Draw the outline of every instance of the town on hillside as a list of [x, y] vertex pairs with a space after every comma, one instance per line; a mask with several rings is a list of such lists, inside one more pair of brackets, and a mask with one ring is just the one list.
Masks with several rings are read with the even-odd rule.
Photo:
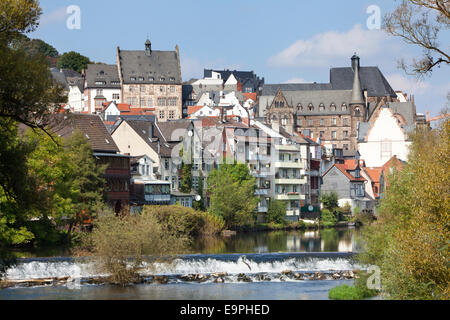
[[[332, 192], [337, 193], [340, 207], [347, 205], [376, 215], [377, 201], [383, 197], [387, 174], [394, 168], [400, 168], [408, 160], [409, 134], [419, 126], [430, 127], [430, 122], [425, 115], [417, 113], [413, 96], [391, 87], [379, 66], [364, 66], [364, 58], [356, 54], [342, 63], [342, 67], [330, 69], [329, 83], [313, 83], [267, 84], [263, 78], [250, 71], [204, 69], [204, 78], [183, 82], [180, 63], [180, 50], [177, 45], [173, 51], [156, 50], [149, 39], [131, 50], [117, 48], [115, 65], [90, 64], [80, 73], [65, 69], [51, 68], [53, 78], [63, 85], [69, 102], [62, 106], [61, 123], [64, 136], [80, 129], [88, 140], [98, 161], [109, 165], [106, 174], [109, 205], [118, 213], [127, 205], [134, 211], [145, 205], [163, 205], [178, 204], [191, 208], [194, 201], [201, 201], [208, 208], [209, 197], [205, 192], [208, 174], [226, 160], [247, 164], [251, 174], [257, 181], [256, 196], [260, 199], [257, 207], [258, 221], [263, 222], [271, 201], [277, 200], [285, 202], [287, 220], [314, 219], [320, 214], [320, 195]], [[190, 192], [181, 187], [183, 183], [182, 164], [187, 160], [192, 166]], [[191, 150], [191, 158], [182, 160], [179, 150]]]

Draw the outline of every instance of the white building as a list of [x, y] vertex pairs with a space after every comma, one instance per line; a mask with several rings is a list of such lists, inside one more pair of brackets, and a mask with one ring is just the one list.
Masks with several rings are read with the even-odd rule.
[[[415, 125], [410, 125], [402, 114], [396, 112], [388, 106], [383, 106], [375, 116], [373, 122], [369, 123], [361, 123], [358, 132], [358, 148], [362, 158], [366, 161], [367, 167], [381, 167], [390, 159], [395, 155], [399, 160], [407, 161], [408, 157], [409, 147], [411, 143], [408, 139], [408, 132], [414, 129]], [[399, 103], [406, 106], [411, 103]]]

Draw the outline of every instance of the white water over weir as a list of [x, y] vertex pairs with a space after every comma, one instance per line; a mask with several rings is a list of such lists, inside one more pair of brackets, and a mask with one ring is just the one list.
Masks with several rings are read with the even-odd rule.
[[[264, 273], [271, 274], [278, 274], [288, 270], [295, 272], [324, 272], [328, 273], [358, 269], [362, 269], [354, 260], [352, 254], [327, 253], [307, 254], [260, 254], [238, 255], [187, 255], [176, 259], [171, 263], [155, 263], [152, 268], [145, 268], [149, 265], [143, 265], [142, 274], [165, 275], [172, 276], [194, 274], [226, 273], [231, 275]], [[23, 280], [66, 277], [77, 278], [85, 278], [107, 276], [96, 272], [93, 262], [89, 262], [89, 260], [79, 261], [69, 258], [44, 259], [23, 259], [15, 266], [6, 271], [5, 280]]]

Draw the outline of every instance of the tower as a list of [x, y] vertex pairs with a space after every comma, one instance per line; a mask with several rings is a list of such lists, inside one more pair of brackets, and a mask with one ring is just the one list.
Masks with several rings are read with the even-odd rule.
[[147, 39], [147, 41], [145, 43], [145, 52], [146, 56], [150, 56], [152, 51], [151, 47], [151, 43], [149, 39]]
[[351, 149], [356, 150], [357, 148], [357, 135], [358, 123], [366, 121], [365, 117], [366, 113], [366, 106], [361, 86], [360, 75], [360, 59], [356, 54], [351, 58], [351, 62], [352, 68], [354, 72], [354, 79], [351, 98], [350, 107], [352, 123], [351, 134]]

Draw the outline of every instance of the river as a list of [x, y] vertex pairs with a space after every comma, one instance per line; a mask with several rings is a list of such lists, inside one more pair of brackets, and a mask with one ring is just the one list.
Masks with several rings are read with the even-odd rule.
[[[328, 289], [341, 284], [352, 284], [354, 280], [335, 280], [331, 275], [341, 272], [360, 268], [353, 255], [358, 251], [359, 232], [355, 229], [310, 231], [247, 233], [229, 237], [211, 238], [196, 241], [188, 253], [177, 258], [173, 263], [159, 264], [157, 274], [167, 276], [168, 284], [143, 284], [125, 288], [112, 286], [88, 284], [86, 279], [98, 275], [90, 262], [60, 255], [57, 250], [55, 256], [49, 255], [49, 250], [45, 251], [23, 252], [23, 257], [18, 264], [7, 271], [6, 278], [10, 280], [34, 279], [69, 276], [78, 280], [77, 285], [70, 284], [33, 287], [16, 287], [0, 290], [0, 299], [43, 299], [47, 300], [70, 299], [97, 300], [113, 299], [180, 300], [279, 300], [328, 299]], [[184, 281], [182, 275], [199, 274], [209, 275], [209, 279], [201, 283]], [[227, 273], [223, 278], [224, 283], [216, 283], [213, 273]], [[311, 280], [316, 272], [326, 274], [326, 280]], [[288, 275], [282, 274], [287, 270], [293, 271]], [[294, 274], [302, 276], [296, 278]]]

